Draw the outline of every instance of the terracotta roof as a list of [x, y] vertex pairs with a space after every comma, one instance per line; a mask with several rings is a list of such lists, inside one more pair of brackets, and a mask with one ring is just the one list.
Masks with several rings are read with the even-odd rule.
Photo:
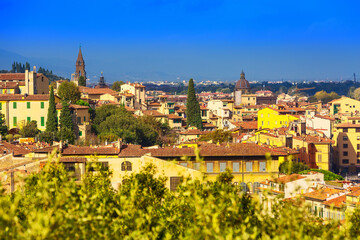
[[332, 207], [341, 208], [345, 206], [346, 204], [346, 195], [342, 195], [342, 196], [337, 197], [327, 201], [323, 202], [324, 205]]
[[37, 101], [48, 101], [49, 99], [49, 94], [43, 94], [27, 95], [27, 96], [19, 94], [0, 94], [0, 101]]
[[288, 175], [280, 177], [274, 180], [275, 182], [279, 183], [283, 183], [283, 184], [291, 182], [297, 180], [302, 179], [307, 177], [302, 176], [299, 174], [290, 174], [292, 175]]
[[0, 82], [0, 88], [3, 89], [14, 89], [20, 86], [24, 86], [25, 84], [25, 82]]
[[[269, 153], [273, 156], [286, 156], [289, 154], [284, 151], [267, 147], [261, 146], [251, 143], [233, 143], [229, 144], [199, 144], [200, 155], [203, 156], [265, 156], [265, 154]], [[138, 145], [128, 145], [121, 149], [119, 156], [137, 157], [145, 155], [147, 153], [151, 153], [151, 156], [158, 157], [168, 157], [195, 156], [194, 149], [192, 148], [178, 148], [170, 147], [155, 149], [143, 149]]]
[[148, 105], [153, 106], [160, 106], [162, 105], [158, 102], [151, 102], [149, 103], [148, 104]]
[[296, 136], [292, 137], [295, 139], [301, 140], [309, 143], [334, 143], [334, 140], [328, 139], [330, 138], [325, 138], [317, 136], [305, 135], [304, 137]]
[[206, 128], [215, 128], [216, 126], [210, 123], [203, 123], [203, 127]]
[[2, 146], [5, 147], [2, 149], [3, 151], [5, 150], [4, 148], [5, 148], [10, 151], [15, 156], [23, 156], [31, 152], [31, 151], [26, 149], [23, 147], [19, 145], [10, 144], [10, 143], [3, 141], [2, 140], [0, 147]]
[[182, 119], [182, 117], [172, 114], [168, 114], [170, 115], [165, 115], [170, 119]]
[[83, 163], [87, 162], [87, 159], [84, 157], [61, 157], [59, 160], [59, 162], [70, 162], [75, 163], [73, 162], [78, 163]]
[[352, 192], [347, 194], [347, 196], [357, 197], [360, 196], [360, 190], [354, 190], [356, 191], [352, 191]]
[[92, 88], [81, 86], [79, 86], [79, 91], [82, 93], [86, 93], [91, 95], [92, 94], [96, 95], [109, 94], [114, 95], [118, 95], [118, 92], [108, 88]]
[[328, 198], [335, 194], [338, 194], [342, 192], [343, 190], [336, 189], [325, 187], [327, 188], [323, 188], [316, 190], [315, 191], [304, 194], [304, 197], [307, 198], [315, 199], [319, 200], [324, 201]]
[[348, 117], [349, 120], [360, 120], [360, 116], [355, 116], [353, 117]]
[[119, 149], [112, 146], [113, 145], [97, 147], [80, 146], [68, 145], [68, 147], [64, 148], [62, 152], [62, 155], [66, 156], [67, 155], [116, 155], [120, 153]]
[[339, 124], [335, 125], [335, 127], [340, 128], [360, 128], [360, 124], [344, 123]]
[[[0, 80], [20, 80], [25, 81], [25, 73], [0, 73]], [[36, 76], [38, 77], [45, 76], [42, 73], [37, 73]]]
[[130, 107], [125, 106], [125, 109], [130, 112], [135, 112], [135, 109]]
[[[69, 109], [89, 109], [89, 106], [85, 106], [74, 104], [70, 104], [69, 107]], [[62, 109], [62, 105], [61, 103], [57, 103], [56, 105], [56, 109]]]
[[235, 126], [240, 127], [238, 128], [249, 130], [258, 129], [258, 122], [256, 121], [247, 121], [245, 122], [232, 122]]
[[154, 110], [144, 110], [141, 112], [145, 115], [157, 117], [164, 117], [167, 116], [163, 114], [158, 111]]
[[131, 86], [142, 88], [145, 88], [145, 86], [141, 84], [135, 83], [130, 83]]

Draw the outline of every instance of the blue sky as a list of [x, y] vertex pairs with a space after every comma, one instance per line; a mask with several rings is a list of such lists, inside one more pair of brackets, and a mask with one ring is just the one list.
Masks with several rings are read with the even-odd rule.
[[358, 13], [360, 3], [356, 1], [306, 1], [206, 0], [160, 0], [80, 1], [72, 0], [50, 1], [0, 0], [0, 69], [9, 69], [12, 61], [29, 59], [30, 63], [50, 68], [55, 72], [67, 77], [74, 71], [79, 44], [81, 43], [86, 65], [86, 70], [91, 81], [96, 81], [102, 70], [108, 82], [119, 80], [173, 80], [187, 78], [235, 81], [243, 68], [248, 80], [311, 80], [322, 79], [337, 80], [350, 78], [354, 72], [360, 74], [360, 24]]

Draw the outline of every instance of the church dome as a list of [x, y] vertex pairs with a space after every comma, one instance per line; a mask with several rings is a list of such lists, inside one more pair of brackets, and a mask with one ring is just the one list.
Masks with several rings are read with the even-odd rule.
[[244, 74], [243, 70], [240, 76], [240, 80], [237, 81], [235, 86], [235, 90], [248, 89], [250, 89], [250, 85], [248, 81], [245, 78], [245, 72]]

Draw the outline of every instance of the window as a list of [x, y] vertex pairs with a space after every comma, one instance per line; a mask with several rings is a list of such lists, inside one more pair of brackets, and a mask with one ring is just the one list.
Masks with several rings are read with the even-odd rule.
[[343, 132], [348, 132], [348, 128], [343, 128]]
[[86, 120], [86, 116], [84, 116], [84, 123]]
[[27, 122], [31, 122], [31, 117], [27, 117]]
[[200, 162], [194, 162], [193, 164], [193, 168], [196, 170], [200, 170]]
[[181, 162], [180, 165], [184, 167], [187, 167], [188, 163], [187, 165], [187, 162]]
[[82, 136], [82, 131], [79, 131], [79, 136]]
[[360, 132], [360, 128], [356, 128], [356, 132]]
[[69, 171], [70, 172], [75, 172], [75, 163], [63, 163], [65, 170]]
[[357, 144], [357, 150], [360, 150], [360, 144]]
[[132, 171], [132, 166], [131, 162], [127, 161], [126, 161], [122, 163], [121, 166], [121, 170], [124, 171]]
[[44, 102], [41, 102], [41, 109], [44, 109]]
[[270, 122], [268, 120], [268, 125], [270, 125]]
[[322, 162], [322, 155], [320, 153], [318, 156], [318, 162]]
[[81, 117], [77, 117], [77, 123], [80, 124], [81, 124]]
[[13, 102], [13, 109], [16, 109], [17, 107], [17, 102]]
[[182, 177], [170, 177], [170, 190], [172, 191], [176, 191], [176, 190], [178, 186], [181, 182], [182, 181]]
[[226, 168], [226, 162], [220, 162], [220, 172], [225, 172]]
[[346, 151], [344, 151], [343, 154], [343, 156], [348, 156], [348, 152]]
[[360, 158], [360, 152], [357, 152], [357, 158]]
[[347, 136], [343, 136], [343, 141], [347, 141], [348, 139], [348, 137]]
[[360, 140], [360, 136], [357, 136], [357, 140]]
[[248, 172], [252, 172], [253, 170], [253, 163], [251, 162], [246, 162], [246, 171]]
[[31, 109], [29, 108], [31, 107], [30, 102], [27, 102], [27, 109]]
[[239, 162], [233, 162], [233, 172], [239, 172], [240, 171], [239, 166]]
[[264, 125], [264, 121], [262, 121], [262, 127]]
[[266, 170], [266, 162], [259, 162], [259, 171], [261, 172], [265, 172]]
[[17, 125], [17, 117], [13, 117], [13, 126], [16, 127]]
[[275, 121], [276, 126], [277, 125], [277, 121]]
[[263, 114], [261, 114], [261, 118], [263, 118]]
[[343, 148], [348, 148], [348, 144], [343, 144]]
[[342, 162], [344, 164], [349, 164], [349, 160], [347, 159], [343, 159]]
[[360, 159], [357, 159], [357, 163], [359, 164], [360, 163]]
[[41, 126], [45, 126], [45, 118], [43, 117], [41, 117]]
[[206, 163], [206, 168], [207, 172], [211, 173], [212, 171], [213, 173], [213, 163]]

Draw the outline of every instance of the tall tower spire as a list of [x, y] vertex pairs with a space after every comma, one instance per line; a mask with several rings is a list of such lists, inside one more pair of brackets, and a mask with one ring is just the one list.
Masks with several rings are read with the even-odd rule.
[[76, 62], [75, 80], [76, 81], [78, 81], [79, 77], [82, 76], [86, 79], [85, 63], [83, 58], [81, 49], [81, 45], [80, 44], [78, 56]]

